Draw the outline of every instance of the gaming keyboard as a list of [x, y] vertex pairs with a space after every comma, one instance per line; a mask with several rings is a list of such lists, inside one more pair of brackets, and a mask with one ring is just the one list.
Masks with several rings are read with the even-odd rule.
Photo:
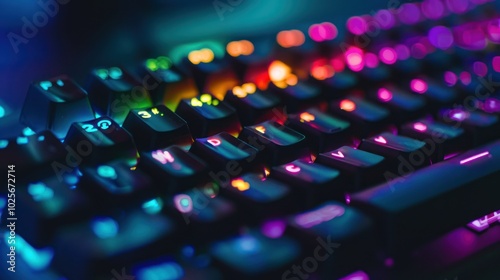
[[[500, 5], [492, 0], [427, 0], [391, 6], [365, 15], [351, 16], [342, 26], [328, 21], [310, 23], [306, 28], [291, 27], [269, 36], [245, 36], [244, 32], [227, 41], [205, 40], [175, 46], [166, 52], [142, 57], [140, 62], [90, 68], [84, 80], [61, 73], [53, 77], [41, 77], [29, 85], [16, 125], [22, 126], [22, 132], [0, 128], [0, 163], [6, 175], [0, 193], [2, 230], [0, 279], [74, 280], [277, 279], [289, 280], [308, 279], [370, 280], [384, 279], [453, 279], [500, 280]], [[231, 11], [242, 1], [213, 1], [216, 11]], [[14, 116], [7, 103], [0, 99], [0, 120]]]

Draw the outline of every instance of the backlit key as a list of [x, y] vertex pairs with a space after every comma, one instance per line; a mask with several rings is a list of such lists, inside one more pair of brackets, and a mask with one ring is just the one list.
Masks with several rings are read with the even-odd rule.
[[397, 118], [393, 121], [400, 123], [417, 117], [422, 114], [425, 107], [426, 103], [425, 99], [419, 96], [406, 92], [391, 85], [387, 85], [379, 88], [370, 94], [370, 98], [388, 107]]
[[241, 128], [235, 108], [233, 108], [225, 102], [218, 99], [209, 94], [205, 93], [199, 96], [189, 99], [183, 99], [177, 108], [176, 113], [187, 122], [194, 138], [210, 136], [220, 132], [225, 131], [235, 136], [240, 132]]
[[139, 150], [150, 150], [168, 147], [171, 145], [188, 146], [193, 142], [189, 128], [184, 120], [176, 114], [171, 111], [163, 105], [159, 105], [154, 107], [141, 109], [135, 109], [130, 111], [123, 125], [132, 135]]

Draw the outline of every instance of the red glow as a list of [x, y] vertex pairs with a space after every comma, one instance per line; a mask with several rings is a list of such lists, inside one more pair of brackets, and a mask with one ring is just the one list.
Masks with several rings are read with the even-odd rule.
[[[344, 61], [340, 58], [335, 58], [331, 60], [331, 63], [335, 72], [341, 72], [345, 69], [345, 65]], [[500, 59], [499, 61], [499, 67], [500, 65]]]

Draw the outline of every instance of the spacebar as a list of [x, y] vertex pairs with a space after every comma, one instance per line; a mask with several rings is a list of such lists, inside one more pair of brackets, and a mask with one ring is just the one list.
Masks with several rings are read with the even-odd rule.
[[418, 246], [419, 243], [460, 226], [464, 225], [481, 216], [500, 209], [500, 140], [472, 150], [448, 160], [417, 171], [405, 177], [401, 177], [367, 190], [351, 195], [351, 204], [365, 210], [378, 221], [386, 249], [396, 254], [402, 250]]

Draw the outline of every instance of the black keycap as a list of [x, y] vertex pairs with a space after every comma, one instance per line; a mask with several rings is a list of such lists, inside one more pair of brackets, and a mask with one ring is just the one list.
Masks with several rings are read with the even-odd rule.
[[248, 173], [232, 180], [229, 187], [221, 189], [222, 194], [234, 202], [239, 209], [241, 213], [245, 213], [243, 219], [253, 222], [259, 221], [265, 218], [277, 217], [281, 215], [288, 214], [301, 208], [298, 206], [301, 204], [302, 198], [293, 195], [289, 186], [281, 182], [271, 178], [265, 178], [262, 174], [256, 173]]
[[352, 184], [347, 184], [348, 188], [348, 191], [354, 191], [360, 188], [372, 185], [381, 182], [384, 178], [382, 174], [388, 169], [387, 163], [384, 157], [375, 154], [360, 150], [347, 146], [343, 146], [338, 149], [319, 154], [316, 160], [316, 162], [339, 170], [351, 180]]
[[456, 91], [451, 88], [441, 85], [434, 81], [426, 77], [422, 77], [413, 79], [409, 83], [409, 89], [415, 93], [421, 95], [425, 98], [429, 100], [428, 105], [434, 110], [444, 106], [451, 105], [457, 100], [460, 96]]
[[306, 141], [305, 136], [288, 127], [281, 125], [274, 121], [267, 121], [256, 125], [244, 127], [239, 137], [241, 139], [259, 150], [264, 156], [267, 163], [274, 165], [285, 163], [297, 158], [308, 156], [309, 152]]
[[477, 111], [468, 111], [464, 108], [456, 107], [458, 108], [443, 110], [439, 112], [439, 119], [448, 124], [461, 127], [465, 129], [468, 137], [472, 138], [475, 145], [483, 144], [498, 138], [500, 129], [500, 122], [498, 116]]
[[98, 114], [108, 116], [115, 120], [117, 123], [122, 124], [126, 117], [130, 109], [143, 108], [151, 107], [153, 105], [148, 91], [145, 86], [138, 81], [130, 74], [123, 69], [118, 67], [96, 69], [91, 72], [86, 88], [88, 92], [89, 98], [94, 109]]
[[398, 116], [393, 121], [398, 124], [416, 118], [423, 114], [425, 109], [426, 103], [425, 99], [421, 97], [402, 90], [391, 85], [386, 85], [370, 93], [370, 98], [376, 101], [390, 109], [394, 116]]
[[123, 128], [124, 128], [131, 133], [133, 137], [138, 149], [151, 151], [149, 150], [164, 148], [171, 145], [188, 146], [192, 143], [193, 140], [186, 122], [176, 114], [171, 111], [163, 105], [159, 105], [154, 107], [142, 109], [134, 109], [130, 111], [123, 124]]
[[156, 180], [157, 180], [163, 183], [159, 186], [165, 193], [172, 193], [194, 187], [208, 178], [208, 165], [194, 155], [183, 150], [176, 146], [171, 146], [170, 148], [155, 150], [151, 152], [145, 152], [141, 153], [141, 158], [139, 164], [139, 168], [150, 175]]
[[377, 223], [383, 231], [386, 249], [392, 252], [402, 251], [410, 247], [418, 246], [422, 241], [466, 224], [480, 216], [498, 210], [498, 181], [500, 177], [500, 142], [493, 143], [470, 151], [446, 161], [435, 164], [425, 169], [417, 171], [404, 177], [398, 177], [391, 181], [384, 184], [353, 195], [351, 199], [352, 205], [365, 209], [376, 218]]
[[305, 135], [310, 144], [314, 149], [316, 151], [324, 151], [341, 146], [348, 143], [351, 141], [349, 133], [350, 129], [350, 124], [347, 122], [334, 117], [328, 114], [324, 113], [317, 109], [312, 108], [291, 116], [290, 116], [286, 125]]
[[307, 160], [296, 160], [289, 163], [274, 167], [271, 171], [271, 177], [281, 180], [291, 185], [293, 191], [303, 198], [303, 203], [306, 207], [328, 199], [334, 199], [343, 200], [345, 196], [346, 186], [338, 170], [316, 163], [311, 162]]
[[394, 135], [390, 133], [383, 133], [376, 136], [369, 138], [363, 140], [359, 147], [359, 149], [383, 156], [391, 162], [389, 165], [396, 164], [409, 166], [408, 169], [420, 168], [429, 164], [432, 156], [432, 152], [431, 148], [427, 146], [425, 142], [407, 137], [398, 135]]
[[[294, 215], [287, 219], [289, 227], [288, 231], [290, 235], [298, 240], [303, 244], [305, 252], [309, 254], [314, 253], [314, 256], [318, 262], [322, 261], [319, 266], [318, 272], [320, 279], [336, 279], [343, 274], [350, 272], [356, 267], [365, 265], [374, 259], [374, 251], [377, 247], [374, 224], [372, 219], [355, 208], [336, 202], [330, 201], [307, 211]], [[288, 273], [286, 277], [299, 276], [298, 271], [292, 273]], [[302, 273], [308, 275], [303, 266]], [[363, 254], [363, 258], [358, 257]]]
[[204, 159], [209, 163], [212, 170], [231, 170], [231, 176], [237, 176], [241, 174], [245, 171], [251, 168], [255, 169], [259, 165], [260, 160], [257, 156], [257, 149], [225, 132], [220, 133], [206, 138], [197, 138], [191, 147], [190, 152]]
[[256, 230], [252, 230], [247, 233], [236, 236], [210, 244], [209, 252], [213, 256], [215, 261], [214, 265], [220, 268], [227, 279], [281, 279], [283, 272], [290, 268], [300, 258], [301, 250], [298, 242], [286, 236], [271, 238], [264, 235]]
[[209, 94], [202, 94], [201, 96], [190, 99], [183, 99], [180, 103], [176, 110], [176, 113], [185, 120], [188, 124], [194, 138], [210, 136], [220, 132], [225, 131], [232, 135], [236, 135], [240, 132], [241, 128], [235, 109], [230, 106], [225, 102], [217, 99]]
[[61, 229], [56, 236], [54, 246], [54, 258], [52, 263], [57, 270], [70, 279], [83, 280], [92, 279], [97, 275], [111, 275], [110, 272], [114, 270], [121, 271], [121, 267], [127, 267], [141, 260], [158, 256], [172, 250], [176, 243], [178, 233], [178, 229], [172, 220], [160, 214], [147, 214], [139, 210], [123, 212], [119, 215], [103, 216], [97, 216], [76, 225]]
[[460, 152], [472, 147], [471, 139], [467, 139], [464, 129], [430, 120], [421, 119], [413, 122], [408, 123], [402, 126], [400, 130], [401, 135], [424, 141], [428, 144], [433, 151], [431, 151], [432, 156], [431, 157], [433, 162], [441, 161], [448, 155]]
[[73, 123], [68, 132], [64, 142], [65, 145], [70, 147], [78, 154], [77, 161], [93, 165], [116, 160], [122, 160], [131, 166], [136, 164], [138, 153], [131, 135], [114, 121], [107, 117], [102, 117], [97, 119], [85, 122]]
[[[38, 175], [55, 174], [51, 172], [58, 174], [63, 173], [68, 169], [67, 165], [70, 164], [71, 159], [66, 154], [68, 152], [57, 138], [49, 131], [45, 131], [29, 136], [21, 136], [14, 139], [4, 139], [0, 140], [0, 163], [3, 166], [14, 166], [13, 168], [17, 173], [16, 179], [20, 181], [24, 179], [35, 179]], [[30, 178], [27, 177], [29, 173]]]
[[280, 100], [276, 95], [269, 91], [262, 91], [256, 88], [256, 85], [252, 83], [246, 83], [242, 85], [234, 87], [233, 89], [227, 92], [224, 100], [231, 104], [235, 108], [242, 125], [250, 125], [270, 119], [274, 118], [277, 119], [282, 119], [283, 114], [283, 108], [280, 104]]
[[66, 76], [60, 76], [48, 80], [36, 82], [31, 84], [26, 97], [20, 117], [20, 122], [29, 127], [36, 132], [40, 132], [44, 130], [50, 130], [59, 138], [63, 138], [73, 122], [85, 121], [94, 119], [94, 114], [90, 105], [86, 92], [77, 84], [71, 79]]
[[337, 73], [332, 77], [321, 81], [321, 85], [322, 84], [326, 93], [326, 97], [329, 99], [337, 99], [347, 94], [348, 91], [354, 89], [358, 84], [359, 86], [359, 81], [358, 76], [354, 73], [350, 71], [345, 70]]
[[319, 103], [321, 96], [321, 88], [311, 83], [307, 82], [303, 82], [299, 81], [296, 85], [288, 86], [284, 88], [280, 88], [271, 83], [270, 90], [277, 92], [277, 94], [283, 101], [287, 111], [293, 113], [310, 107]]
[[334, 114], [339, 116], [348, 121], [353, 125], [353, 133], [361, 137], [365, 137], [372, 133], [382, 130], [387, 123], [391, 112], [384, 108], [357, 97], [350, 96], [345, 99], [335, 101], [331, 103], [331, 110]]
[[[17, 223], [16, 232], [20, 235], [29, 243], [33, 246], [40, 248], [51, 244], [53, 236], [56, 230], [66, 225], [78, 222], [83, 219], [90, 216], [95, 211], [90, 204], [90, 199], [80, 190], [76, 186], [79, 180], [77, 176], [73, 174], [66, 174], [61, 181], [54, 175], [39, 181], [34, 181], [17, 186], [15, 193], [16, 209], [15, 215], [21, 223]], [[10, 217], [5, 207], [3, 217]]]
[[124, 206], [138, 206], [145, 201], [153, 198], [159, 193], [154, 191], [151, 178], [141, 171], [131, 167], [121, 162], [113, 162], [91, 167], [82, 168], [81, 170], [83, 177], [79, 188], [86, 192], [93, 198], [95, 203], [103, 209]]

